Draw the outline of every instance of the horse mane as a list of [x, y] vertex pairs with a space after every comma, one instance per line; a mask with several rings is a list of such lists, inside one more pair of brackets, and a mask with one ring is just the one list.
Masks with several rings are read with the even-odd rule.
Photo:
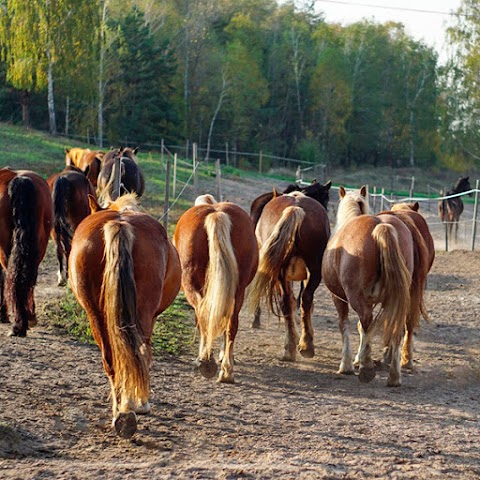
[[115, 210], [120, 212], [127, 211], [140, 211], [139, 202], [136, 193], [130, 193], [123, 195], [119, 196], [116, 200], [109, 203], [107, 208], [111, 210]]
[[198, 196], [195, 201], [194, 205], [196, 206], [201, 205], [205, 205], [205, 204], [209, 205], [216, 204], [217, 202], [213, 196], [214, 195], [208, 194], [203, 194], [205, 195]]
[[391, 210], [393, 211], [410, 210], [418, 212], [419, 208], [419, 204], [418, 202], [414, 202], [410, 203], [402, 202], [404, 203], [399, 203], [392, 205]]
[[335, 229], [337, 231], [350, 220], [358, 216], [370, 213], [369, 210], [368, 204], [364, 196], [359, 193], [355, 192], [349, 192], [344, 195], [340, 200], [338, 207], [337, 216], [337, 223]]

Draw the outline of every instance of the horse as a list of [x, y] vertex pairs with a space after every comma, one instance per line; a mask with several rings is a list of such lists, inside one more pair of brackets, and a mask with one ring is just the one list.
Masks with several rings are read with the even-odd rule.
[[[457, 240], [459, 220], [464, 208], [463, 202], [459, 196], [453, 198], [449, 198], [442, 200], [438, 203], [438, 211], [440, 219], [444, 223], [448, 223], [448, 233], [451, 238], [453, 228], [455, 225], [455, 240]], [[460, 177], [452, 190], [447, 191], [444, 196], [449, 196], [472, 190], [469, 180], [469, 176], [464, 177]], [[471, 192], [468, 196], [472, 196]]]
[[97, 189], [98, 197], [103, 201], [112, 197], [114, 190], [115, 171], [114, 166], [119, 158], [120, 168], [121, 169], [119, 174], [121, 187], [124, 193], [136, 193], [138, 198], [144, 193], [145, 187], [145, 181], [143, 173], [138, 163], [136, 156], [138, 148], [133, 149], [128, 147], [124, 148], [120, 147], [111, 150], [104, 155], [97, 183]]
[[[313, 307], [313, 296], [321, 280], [322, 257], [330, 235], [330, 226], [326, 209], [319, 202], [299, 192], [294, 192], [274, 198], [265, 205], [256, 228], [257, 241], [260, 247], [258, 271], [249, 289], [249, 302], [252, 309], [257, 310], [261, 302], [265, 298], [269, 311], [280, 317], [284, 317], [286, 328], [286, 338], [282, 360], [295, 362], [297, 345], [300, 353], [303, 357], [310, 358], [314, 357], [313, 330], [311, 319]], [[295, 325], [296, 304], [292, 286], [294, 281], [306, 281], [305, 287], [300, 297], [300, 308], [302, 333], [299, 341]]]
[[[329, 193], [332, 183], [333, 182], [329, 181], [323, 185], [319, 183], [314, 178], [309, 186], [303, 187], [296, 184], [289, 184], [282, 193], [285, 194], [295, 191], [299, 191], [307, 196], [316, 200], [320, 203], [328, 210]], [[252, 201], [250, 209], [250, 216], [255, 226], [256, 226], [263, 210], [266, 204], [275, 197], [279, 195], [279, 194], [275, 188], [273, 191], [262, 194]]]
[[[376, 374], [374, 363], [371, 357], [371, 344], [375, 333], [383, 328], [383, 346], [391, 351], [391, 359], [387, 382], [387, 386], [401, 386], [400, 346], [411, 304], [410, 292], [414, 270], [414, 242], [410, 230], [401, 219], [394, 215], [387, 213], [377, 216], [368, 214], [368, 204], [366, 200], [366, 188], [362, 187], [359, 193], [351, 192], [347, 194], [344, 188], [340, 186], [339, 193], [340, 199], [337, 214], [337, 224], [325, 252], [322, 268], [322, 273], [325, 285], [331, 293], [339, 318], [339, 326], [343, 341], [342, 356], [339, 373], [344, 374], [353, 374], [354, 370], [350, 342], [350, 334], [348, 314], [350, 306], [359, 316], [360, 345], [357, 357], [359, 365], [359, 381], [366, 383], [374, 379]], [[381, 305], [380, 310], [374, 315], [375, 305]]]
[[37, 324], [35, 311], [34, 290], [38, 273], [38, 267], [45, 254], [53, 221], [53, 212], [52, 201], [49, 188], [44, 179], [34, 172], [25, 170], [16, 171], [6, 167], [0, 170], [0, 321], [7, 324], [10, 316], [14, 322], [10, 336], [26, 337], [28, 327]]
[[180, 257], [182, 268], [182, 285], [186, 298], [195, 311], [195, 321], [200, 333], [199, 354], [196, 363], [201, 374], [208, 379], [216, 375], [218, 368], [212, 351], [214, 339], [223, 334], [224, 346], [220, 355], [221, 367], [217, 381], [224, 383], [234, 383], [234, 361], [233, 352], [234, 342], [238, 329], [238, 316], [244, 300], [245, 290], [254, 277], [258, 263], [258, 248], [253, 226], [247, 213], [237, 205], [229, 202], [217, 202], [210, 194], [197, 198], [194, 206], [185, 212], [179, 219], [174, 232], [174, 243]]
[[[410, 311], [407, 316], [405, 336], [401, 354], [401, 367], [407, 369], [413, 369], [413, 347], [414, 335], [420, 324], [420, 313], [428, 321], [429, 317], [425, 307], [423, 297], [426, 286], [427, 276], [432, 267], [435, 256], [435, 251], [434, 242], [427, 223], [422, 215], [418, 213], [419, 207], [419, 202], [412, 203], [400, 203], [392, 205], [391, 211], [385, 212], [380, 212], [379, 215], [388, 214], [394, 215], [401, 219], [410, 230], [414, 243], [414, 269], [410, 291], [411, 303]], [[386, 352], [385, 358], [388, 364], [391, 352]]]
[[94, 188], [82, 170], [73, 166], [67, 166], [63, 171], [52, 175], [46, 180], [52, 193], [54, 213], [54, 222], [51, 234], [53, 240], [56, 246], [56, 251], [59, 269], [57, 273], [58, 285], [65, 285], [68, 274], [68, 258], [70, 253], [72, 237], [76, 228], [84, 218], [90, 214], [90, 209], [88, 195], [96, 197]]
[[73, 165], [78, 167], [83, 156], [87, 153], [91, 152], [89, 148], [85, 149], [77, 147], [74, 147], [69, 149], [65, 147], [65, 164], [66, 166]]
[[88, 179], [95, 188], [97, 185], [97, 181], [100, 171], [102, 162], [105, 152], [98, 150], [83, 149], [77, 148], [72, 148], [71, 150], [66, 149], [66, 156], [65, 160], [66, 166], [75, 166], [84, 172]]
[[101, 350], [103, 365], [111, 386], [112, 398], [113, 425], [118, 435], [127, 438], [133, 435], [137, 429], [136, 413], [145, 414], [150, 411], [149, 398], [149, 370], [152, 358], [151, 337], [156, 317], [173, 302], [180, 288], [181, 274], [179, 258], [163, 227], [153, 217], [140, 211], [134, 195], [124, 195], [103, 210], [93, 197], [89, 197], [92, 213], [81, 222], [74, 233], [69, 261], [69, 281], [72, 291], [87, 314], [93, 337]]
[[[323, 185], [319, 183], [314, 178], [309, 186], [303, 187], [296, 184], [289, 184], [283, 192], [284, 195], [295, 191], [299, 191], [305, 195], [318, 201], [327, 211], [328, 207], [329, 197], [329, 192], [332, 185], [332, 181], [329, 181]], [[263, 209], [268, 202], [280, 195], [275, 188], [274, 191], [265, 193], [261, 195], [252, 201], [250, 209], [250, 216], [256, 228], [256, 226], [263, 210]], [[260, 307], [255, 312], [251, 327], [254, 328], [260, 328], [260, 318], [261, 312]], [[302, 281], [299, 296], [297, 302], [297, 307], [299, 308], [300, 299], [303, 292], [304, 285]]]

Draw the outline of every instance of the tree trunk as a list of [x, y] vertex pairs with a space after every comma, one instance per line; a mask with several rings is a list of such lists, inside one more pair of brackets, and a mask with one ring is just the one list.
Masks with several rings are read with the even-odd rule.
[[30, 128], [29, 108], [30, 104], [30, 92], [27, 90], [23, 90], [21, 93], [22, 116], [22, 120], [23, 124], [27, 129]]
[[104, 123], [104, 100], [105, 90], [104, 71], [104, 67], [106, 48], [105, 36], [107, 9], [107, 0], [105, 0], [103, 4], [101, 29], [100, 32], [100, 48], [99, 69], [98, 92], [98, 143], [101, 149], [103, 147]]
[[224, 74], [222, 77], [222, 87], [216, 108], [210, 124], [208, 135], [207, 143], [207, 147], [205, 157], [205, 161], [208, 161], [210, 152], [211, 143], [211, 139], [215, 122], [222, 105], [224, 99], [226, 94], [226, 89], [227, 83]]
[[56, 119], [54, 103], [54, 92], [53, 85], [54, 87], [53, 68], [53, 62], [51, 58], [50, 48], [47, 48], [48, 68], [47, 79], [48, 77], [48, 103], [49, 125], [50, 135], [57, 135]]

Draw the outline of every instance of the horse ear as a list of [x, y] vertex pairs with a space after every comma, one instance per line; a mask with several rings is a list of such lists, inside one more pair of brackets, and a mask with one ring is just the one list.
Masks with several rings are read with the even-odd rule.
[[275, 187], [273, 187], [273, 198], [276, 198], [278, 195], [279, 197], [279, 195]]
[[103, 210], [102, 208], [97, 201], [92, 195], [88, 195], [89, 206], [91, 211], [91, 213], [94, 213]]
[[415, 203], [414, 201], [412, 208], [414, 211], [418, 211], [419, 209], [419, 203], [417, 200]]
[[136, 155], [139, 149], [139, 147], [137, 147], [133, 149], [133, 154]]
[[345, 188], [343, 186], [339, 186], [339, 193], [340, 199], [343, 199], [345, 197], [346, 193]]
[[311, 185], [312, 185], [317, 183], [317, 179], [315, 177], [313, 180], [312, 178]]
[[325, 189], [328, 190], [330, 189], [332, 185], [332, 181], [330, 180], [325, 184], [324, 185]]
[[360, 190], [360, 195], [364, 197], [366, 197], [367, 193], [367, 188], [366, 186], [362, 186]]
[[70, 149], [66, 148], [64, 150], [67, 155], [70, 151]]

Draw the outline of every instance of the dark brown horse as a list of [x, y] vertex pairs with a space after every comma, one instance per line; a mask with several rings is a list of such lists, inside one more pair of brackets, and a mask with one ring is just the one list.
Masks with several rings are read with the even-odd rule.
[[[299, 191], [307, 196], [316, 200], [320, 203], [328, 210], [329, 195], [329, 191], [333, 182], [329, 181], [324, 185], [320, 184], [314, 179], [311, 184], [305, 187], [294, 184], [289, 184], [282, 193], [285, 194], [290, 193], [295, 191]], [[266, 204], [275, 197], [279, 195], [274, 188], [274, 191], [262, 194], [251, 202], [250, 215], [252, 220], [256, 226], [263, 210]]]
[[181, 271], [178, 255], [162, 226], [150, 215], [139, 212], [133, 194], [120, 197], [103, 211], [92, 198], [92, 214], [85, 218], [74, 233], [69, 261], [69, 279], [72, 290], [88, 316], [93, 336], [101, 351], [103, 364], [111, 385], [113, 406], [113, 422], [118, 434], [125, 437], [133, 435], [137, 428], [136, 413], [148, 413], [150, 409], [149, 402], [149, 369], [152, 357], [151, 337], [156, 317], [172, 303], [180, 289]]
[[56, 250], [59, 267], [57, 275], [58, 279], [58, 285], [64, 285], [68, 276], [68, 258], [70, 253], [72, 237], [76, 228], [85, 217], [90, 214], [90, 209], [88, 197], [90, 195], [96, 198], [95, 194], [95, 190], [83, 171], [76, 167], [72, 166], [68, 166], [61, 172], [55, 174], [46, 179], [52, 193], [54, 213], [54, 225], [51, 234], [56, 246]]
[[144, 193], [145, 187], [145, 181], [143, 173], [138, 163], [136, 156], [138, 149], [126, 148], [121, 147], [113, 149], [106, 153], [103, 159], [101, 169], [98, 176], [97, 191], [99, 198], [102, 202], [111, 199], [115, 189], [114, 183], [115, 175], [115, 169], [114, 167], [116, 163], [120, 165], [119, 182], [120, 180], [120, 194], [129, 193], [136, 193], [138, 198]]
[[15, 171], [8, 168], [1, 168], [0, 174], [0, 321], [8, 323], [8, 316], [14, 321], [11, 335], [25, 337], [28, 327], [36, 324], [34, 293], [34, 287], [36, 283], [39, 265], [45, 254], [53, 220], [53, 212], [51, 195], [47, 183], [36, 173], [29, 171]]
[[[314, 179], [309, 186], [303, 187], [296, 184], [289, 184], [283, 192], [283, 194], [299, 191], [308, 197], [312, 198], [320, 203], [327, 211], [328, 207], [329, 197], [329, 192], [332, 185], [332, 181], [328, 181], [325, 185], [320, 184]], [[263, 210], [266, 204], [274, 198], [280, 195], [277, 192], [275, 188], [272, 192], [264, 193], [252, 201], [250, 209], [250, 216], [256, 228], [256, 226]], [[261, 312], [260, 307], [255, 311], [252, 328], [260, 328], [260, 320]], [[301, 294], [303, 293], [304, 283], [301, 282], [300, 292], [297, 301], [297, 306], [299, 309]]]
[[[283, 359], [287, 361], [295, 361], [297, 347], [302, 356], [309, 358], [314, 357], [313, 330], [311, 319], [313, 304], [313, 296], [321, 280], [322, 257], [327, 244], [330, 233], [329, 219], [325, 208], [318, 202], [299, 192], [292, 193], [276, 197], [265, 205], [257, 225], [256, 234], [260, 249], [259, 267], [255, 278], [250, 287], [250, 305], [255, 311], [264, 297], [267, 302], [268, 309], [279, 317], [283, 316], [286, 327], [286, 336]], [[305, 281], [306, 285], [301, 295], [300, 306], [302, 333], [299, 341], [295, 325], [295, 298], [293, 292], [293, 281]]]
[[[349, 305], [359, 315], [360, 348], [357, 357], [359, 365], [359, 379], [363, 382], [370, 382], [375, 376], [375, 368], [371, 355], [371, 343], [376, 332], [383, 330], [383, 345], [391, 351], [391, 358], [387, 386], [397, 386], [401, 385], [400, 352], [400, 344], [405, 331], [406, 319], [411, 307], [411, 297], [410, 292], [415, 261], [414, 242], [409, 229], [401, 219], [394, 215], [386, 214], [376, 216], [368, 214], [368, 205], [366, 201], [366, 188], [362, 187], [359, 193], [352, 192], [347, 194], [342, 186], [339, 190], [340, 200], [337, 215], [337, 225], [325, 252], [322, 269], [324, 283], [330, 291], [339, 317], [339, 326], [343, 341], [342, 356], [339, 373], [346, 374], [354, 374], [353, 358], [350, 344]], [[381, 305], [380, 310], [374, 315], [375, 305]]]
[[[448, 198], [440, 201], [438, 205], [438, 210], [441, 221], [448, 224], [448, 231], [450, 238], [455, 225], [455, 238], [457, 240], [459, 220], [464, 208], [463, 202], [460, 195], [452, 198]], [[471, 187], [468, 176], [459, 178], [453, 189], [446, 192], [444, 196], [448, 197], [449, 196], [463, 193], [471, 190]], [[472, 196], [472, 192], [468, 195]]]
[[234, 383], [233, 368], [234, 364], [233, 351], [235, 337], [238, 329], [238, 315], [243, 303], [246, 288], [255, 275], [258, 263], [258, 249], [253, 226], [247, 213], [235, 204], [227, 202], [216, 203], [211, 194], [197, 198], [194, 206], [185, 212], [180, 218], [175, 228], [174, 243], [180, 256], [182, 267], [182, 287], [188, 301], [195, 311], [196, 324], [200, 332], [199, 355], [197, 361], [201, 374], [208, 378], [213, 377], [218, 370], [212, 351], [212, 342], [220, 335], [224, 335], [224, 349], [221, 355], [221, 368], [218, 378], [219, 382]]

